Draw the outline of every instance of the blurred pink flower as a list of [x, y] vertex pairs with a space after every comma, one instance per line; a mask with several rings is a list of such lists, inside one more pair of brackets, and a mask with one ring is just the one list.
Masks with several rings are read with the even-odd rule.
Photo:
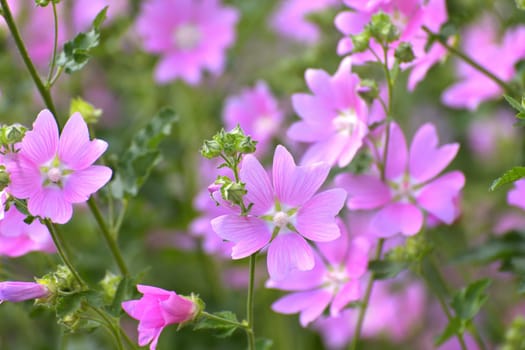
[[319, 41], [320, 35], [318, 27], [313, 23], [307, 20], [307, 16], [313, 13], [322, 11], [330, 7], [333, 7], [339, 4], [339, 0], [283, 0], [278, 8], [271, 18], [271, 25], [274, 30], [285, 37], [308, 44], [313, 44]]
[[[407, 235], [414, 235], [422, 229], [424, 219], [423, 212], [427, 212], [436, 217], [439, 221], [451, 224], [459, 214], [457, 208], [456, 202], [465, 180], [464, 175], [459, 171], [453, 171], [437, 177], [440, 172], [453, 160], [459, 148], [458, 144], [448, 144], [438, 147], [438, 137], [435, 127], [429, 123], [422, 126], [415, 135], [409, 151], [407, 147], [405, 137], [397, 124], [391, 123], [389, 142], [385, 170], [385, 181], [381, 180], [377, 173], [368, 175], [341, 174], [336, 179], [336, 183], [347, 190], [348, 194], [347, 208], [351, 210], [377, 210], [370, 224], [377, 236], [388, 237], [400, 233]], [[380, 162], [382, 159], [382, 151], [377, 151]]]
[[194, 300], [178, 295], [174, 292], [146, 285], [137, 285], [138, 291], [143, 294], [142, 298], [138, 300], [132, 300], [123, 302], [122, 307], [127, 314], [139, 321], [138, 329], [139, 335], [138, 343], [140, 347], [150, 344], [150, 350], [155, 350], [161, 333], [164, 328], [170, 324], [181, 323], [193, 320], [197, 316], [200, 311], [200, 306], [196, 304]]
[[279, 281], [269, 280], [265, 286], [293, 292], [281, 298], [272, 304], [272, 309], [277, 312], [287, 314], [300, 313], [300, 324], [305, 327], [320, 316], [330, 304], [330, 315], [336, 317], [350, 302], [358, 300], [361, 296], [361, 285], [360, 278], [366, 273], [370, 248], [370, 242], [364, 236], [350, 237], [343, 222], [339, 221], [339, 227], [341, 231], [341, 237], [331, 242], [317, 243], [318, 253], [315, 253], [315, 265], [313, 269], [308, 271], [295, 271], [289, 274], [286, 279]]
[[231, 96], [226, 100], [225, 106], [223, 112], [223, 119], [228, 130], [232, 129], [239, 124], [245, 133], [257, 141], [257, 155], [264, 155], [268, 149], [271, 139], [279, 132], [284, 116], [275, 99], [265, 82], [259, 81], [253, 89], [244, 89], [239, 95]]
[[[340, 40], [337, 50], [338, 54], [343, 55], [351, 53], [353, 45], [349, 35], [360, 34], [375, 12], [382, 11], [390, 15], [394, 24], [398, 27], [401, 35], [399, 40], [391, 44], [388, 51], [388, 59], [389, 65], [393, 65], [395, 49], [400, 42], [410, 42], [416, 59], [409, 63], [400, 65], [404, 68], [412, 67], [408, 82], [408, 87], [411, 91], [424, 77], [429, 69], [446, 55], [446, 49], [436, 43], [432, 46], [429, 51], [425, 50], [428, 35], [421, 29], [424, 25], [436, 33], [447, 20], [447, 14], [445, 0], [372, 0], [368, 1], [352, 0], [345, 0], [346, 5], [353, 7], [355, 11], [343, 11], [335, 19], [335, 25], [345, 36]], [[362, 53], [351, 54], [355, 64], [360, 64], [378, 59], [368, 50]], [[372, 39], [369, 46], [382, 58], [382, 47]]]
[[292, 139], [297, 141], [311, 143], [302, 160], [301, 164], [307, 164], [312, 162], [323, 161], [331, 166], [336, 163], [342, 168], [349, 164], [362, 144], [364, 137], [368, 134], [367, 117], [367, 104], [359, 97], [357, 90], [361, 79], [351, 71], [352, 62], [351, 58], [344, 58], [334, 76], [329, 76], [325, 71], [317, 69], [308, 69], [305, 74], [306, 81], [313, 94], [299, 93], [292, 96], [293, 107], [302, 120], [292, 124], [288, 131], [288, 136]]
[[520, 208], [524, 210], [525, 210], [525, 179], [522, 179], [515, 182], [514, 183], [514, 188], [510, 191], [509, 192], [507, 196], [507, 200], [509, 204]]
[[[463, 38], [463, 50], [469, 54], [475, 61], [504, 81], [510, 81], [516, 73], [515, 64], [525, 57], [525, 26], [519, 26], [509, 29], [501, 39], [499, 38], [497, 24], [493, 18], [486, 16], [477, 23], [466, 29]], [[450, 107], [465, 108], [475, 111], [481, 102], [499, 97], [503, 94], [503, 90], [499, 85], [482, 73], [460, 60], [457, 66], [457, 71], [460, 81], [449, 87], [442, 95], [442, 102]]]
[[[362, 331], [362, 338], [369, 338], [377, 337], [383, 334], [393, 341], [400, 342], [410, 336], [412, 331], [422, 319], [426, 304], [425, 290], [422, 284], [417, 282], [412, 282], [400, 288], [397, 281], [391, 282], [377, 281], [372, 291], [368, 309], [364, 321]], [[320, 332], [324, 342], [330, 350], [343, 349], [351, 341], [357, 321], [359, 308], [352, 308], [344, 311], [336, 316], [321, 317], [313, 324], [313, 328]]]
[[5, 301], [14, 302], [18, 302], [33, 299], [46, 297], [49, 293], [48, 289], [43, 285], [38, 283], [32, 282], [5, 281], [0, 283], [0, 303]]
[[517, 134], [517, 129], [513, 127], [515, 119], [514, 115], [509, 110], [498, 110], [498, 111], [485, 118], [473, 118], [472, 122], [469, 125], [467, 132], [468, 142], [471, 149], [481, 160], [486, 159], [490, 160], [493, 156], [498, 156], [498, 146], [505, 141], [512, 142], [516, 140]]
[[237, 10], [231, 7], [222, 6], [219, 0], [153, 0], [143, 3], [136, 25], [136, 29], [143, 40], [145, 50], [162, 56], [155, 70], [155, 80], [159, 83], [166, 83], [179, 78], [193, 85], [198, 84], [201, 80], [203, 71], [207, 70], [214, 75], [220, 75], [224, 70], [226, 59], [225, 50], [234, 44], [235, 36], [235, 25], [239, 18], [239, 14]]
[[311, 270], [314, 266], [314, 254], [306, 239], [318, 242], [334, 240], [341, 235], [334, 218], [343, 206], [346, 195], [342, 189], [333, 189], [315, 194], [327, 177], [329, 168], [325, 163], [316, 163], [305, 166], [296, 166], [292, 156], [284, 147], [279, 145], [275, 150], [273, 162], [273, 181], [271, 181], [266, 171], [253, 155], [245, 155], [239, 177], [246, 185], [245, 203], [253, 203], [249, 215], [245, 216], [229, 214], [216, 217], [211, 223], [214, 230], [222, 238], [235, 243], [232, 252], [232, 259], [239, 259], [249, 256], [268, 245], [267, 267], [271, 278], [275, 280], [282, 280], [292, 270]]
[[84, 31], [90, 28], [92, 23], [96, 16], [104, 7], [108, 6], [106, 23], [109, 23], [119, 15], [123, 15], [127, 12], [129, 7], [128, 0], [74, 0], [72, 8], [73, 24], [75, 29], [77, 32]]
[[62, 224], [68, 222], [72, 215], [72, 204], [86, 202], [89, 196], [97, 191], [108, 182], [112, 174], [111, 169], [105, 166], [91, 165], [106, 151], [107, 143], [99, 139], [90, 140], [87, 124], [79, 113], [73, 114], [65, 125], [60, 138], [56, 122], [50, 111], [44, 110], [39, 113], [33, 125], [33, 129], [27, 132], [20, 146], [20, 151], [17, 155], [16, 160], [7, 166], [11, 176], [10, 194], [21, 199], [28, 199], [28, 210], [32, 215], [48, 218], [54, 222]]
[[13, 204], [6, 213], [4, 218], [0, 222], [0, 255], [12, 257], [18, 257], [33, 251], [39, 251], [52, 253], [56, 251], [53, 241], [47, 228], [36, 219], [30, 224], [23, 222], [26, 216], [19, 212]]

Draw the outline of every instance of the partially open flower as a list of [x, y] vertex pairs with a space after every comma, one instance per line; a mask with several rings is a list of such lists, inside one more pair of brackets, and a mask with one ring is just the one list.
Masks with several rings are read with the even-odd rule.
[[47, 287], [41, 284], [34, 282], [5, 281], [6, 282], [0, 282], [0, 302], [8, 301], [11, 302], [18, 302], [33, 299], [46, 297], [49, 293]]

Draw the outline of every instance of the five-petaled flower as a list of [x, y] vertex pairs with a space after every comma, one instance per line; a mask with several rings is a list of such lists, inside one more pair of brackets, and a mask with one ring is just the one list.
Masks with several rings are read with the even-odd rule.
[[107, 148], [107, 142], [98, 139], [90, 140], [87, 124], [79, 113], [73, 114], [66, 124], [60, 137], [56, 122], [49, 110], [42, 110], [34, 122], [32, 131], [27, 132], [20, 146], [20, 151], [13, 162], [8, 163], [11, 180], [9, 190], [11, 195], [15, 197], [28, 200], [28, 210], [34, 216], [39, 216], [60, 224], [68, 222], [72, 216], [72, 204], [86, 202], [90, 195], [97, 191], [108, 182], [112, 174], [111, 168], [93, 164]]
[[213, 229], [221, 238], [236, 243], [232, 249], [232, 259], [239, 259], [249, 256], [269, 244], [267, 264], [270, 277], [275, 280], [280, 280], [293, 270], [311, 270], [314, 266], [314, 257], [313, 250], [305, 239], [318, 242], [330, 241], [339, 237], [340, 231], [334, 218], [344, 205], [346, 194], [343, 189], [333, 189], [315, 194], [327, 177], [329, 169], [327, 164], [320, 162], [303, 166], [296, 166], [291, 154], [280, 144], [276, 149], [273, 161], [272, 181], [259, 161], [252, 155], [245, 156], [240, 173], [241, 180], [246, 183], [247, 193], [244, 200], [252, 205], [249, 215], [245, 216], [230, 214], [220, 216], [211, 221]]

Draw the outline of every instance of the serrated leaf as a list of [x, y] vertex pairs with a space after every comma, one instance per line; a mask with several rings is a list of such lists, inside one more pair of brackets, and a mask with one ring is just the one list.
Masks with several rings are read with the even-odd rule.
[[490, 190], [493, 191], [503, 185], [514, 182], [521, 179], [525, 177], [525, 167], [520, 167], [518, 166], [511, 169], [506, 172], [500, 177], [493, 181], [491, 185], [490, 186]]
[[488, 299], [488, 295], [485, 290], [492, 284], [492, 280], [486, 278], [474, 282], [470, 284], [465, 288], [464, 288], [455, 295], [451, 303], [452, 307], [456, 313], [456, 316], [465, 321], [470, 321], [479, 311], [483, 305]]
[[57, 58], [57, 65], [63, 67], [66, 73], [70, 74], [83, 68], [87, 63], [90, 57], [90, 51], [99, 45], [100, 33], [100, 27], [107, 15], [108, 6], [107, 6], [98, 13], [94, 20], [90, 31], [77, 34], [74, 39], [69, 41], [64, 44], [64, 48]]
[[375, 279], [379, 280], [393, 278], [403, 271], [407, 269], [409, 265], [407, 262], [400, 262], [385, 260], [374, 260], [369, 262], [368, 269], [372, 272]]
[[459, 334], [463, 333], [463, 329], [462, 322], [458, 317], [451, 319], [447, 326], [441, 334], [435, 338], [434, 343], [437, 346], [439, 346], [446, 342], [449, 339], [457, 334]]
[[146, 126], [137, 132], [133, 139], [129, 148], [120, 156], [111, 189], [113, 196], [120, 199], [126, 197], [137, 195], [139, 190], [145, 182], [154, 166], [157, 165], [161, 158], [161, 154], [158, 148], [161, 141], [170, 134], [173, 123], [178, 119], [174, 111], [167, 108], [160, 111], [157, 115], [152, 118]]
[[213, 318], [209, 318], [205, 316], [201, 317], [194, 327], [194, 330], [207, 329], [211, 329], [217, 331], [216, 335], [219, 337], [227, 337], [232, 335], [238, 327], [237, 325], [230, 323], [232, 322], [239, 323], [237, 316], [233, 312], [229, 311], [221, 311], [212, 314], [224, 320]]
[[522, 104], [512, 97], [508, 95], [504, 94], [503, 96], [508, 103], [515, 109], [519, 112], [525, 112], [525, 108], [522, 105]]
[[270, 339], [262, 338], [258, 338], [260, 339], [256, 339], [255, 346], [256, 350], [270, 350], [273, 345], [273, 341]]

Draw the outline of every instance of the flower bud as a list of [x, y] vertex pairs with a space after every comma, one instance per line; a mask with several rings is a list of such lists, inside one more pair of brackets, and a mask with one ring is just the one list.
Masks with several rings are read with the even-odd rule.
[[43, 298], [49, 295], [50, 293], [48, 289], [45, 285], [39, 283], [31, 282], [6, 281], [4, 282], [0, 282], [0, 302], [8, 301], [11, 302], [18, 302], [32, 299]]

